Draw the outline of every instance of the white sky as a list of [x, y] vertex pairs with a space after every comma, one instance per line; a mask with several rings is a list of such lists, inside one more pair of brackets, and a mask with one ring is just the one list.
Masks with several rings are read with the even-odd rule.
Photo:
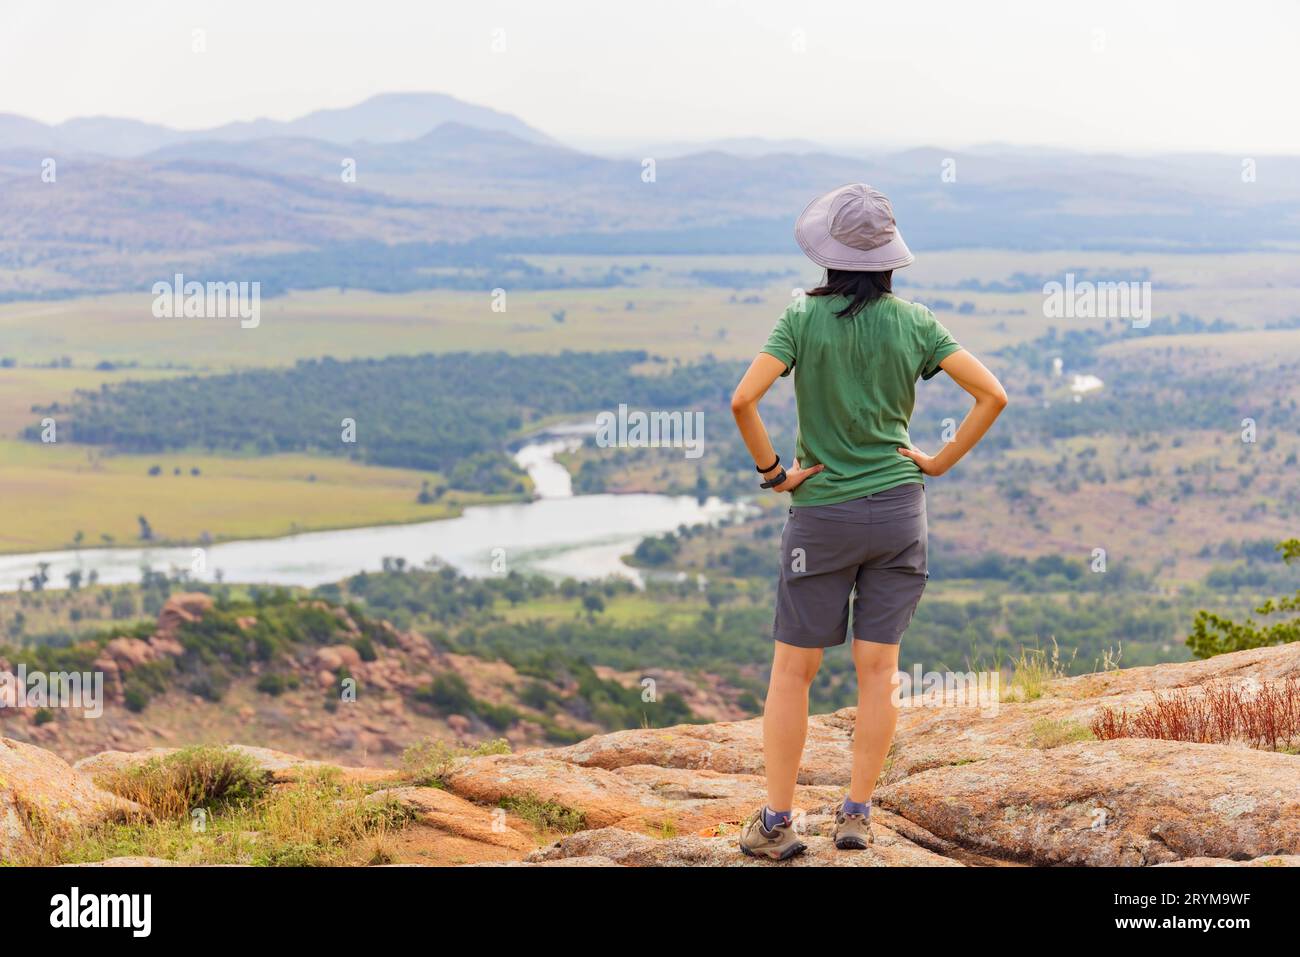
[[[433, 90], [509, 112], [567, 143], [594, 146], [752, 136], [805, 138], [827, 143], [960, 146], [992, 141], [1074, 147], [1092, 151], [1208, 150], [1245, 155], [1300, 151], [1295, 95], [1300, 89], [1300, 3], [1290, 0], [1219, 3], [1160, 0], [1006, 0], [1002, 2], [751, 0], [602, 0], [0, 0], [0, 110], [48, 121], [105, 113], [193, 128], [264, 115], [284, 119], [387, 91]], [[207, 53], [191, 51], [191, 30], [206, 30]], [[492, 52], [493, 29], [504, 29], [506, 52]], [[799, 30], [806, 39], [806, 53], [792, 49]]]

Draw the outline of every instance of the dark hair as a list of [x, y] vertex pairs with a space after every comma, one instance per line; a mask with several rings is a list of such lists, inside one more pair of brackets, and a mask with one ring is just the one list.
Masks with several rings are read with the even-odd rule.
[[808, 296], [840, 296], [850, 299], [849, 304], [835, 313], [839, 318], [853, 318], [872, 302], [892, 292], [892, 270], [870, 272], [827, 269], [824, 283], [808, 292]]

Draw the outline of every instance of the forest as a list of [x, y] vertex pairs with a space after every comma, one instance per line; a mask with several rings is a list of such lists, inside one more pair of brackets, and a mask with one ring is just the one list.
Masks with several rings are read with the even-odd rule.
[[[75, 442], [106, 446], [120, 452], [149, 453], [188, 448], [237, 453], [315, 452], [348, 456], [370, 464], [445, 471], [458, 486], [489, 491], [508, 490], [520, 480], [503, 453], [512, 440], [549, 417], [587, 415], [625, 403], [641, 408], [686, 410], [704, 403], [721, 406], [741, 371], [739, 364], [705, 360], [641, 374], [633, 369], [650, 358], [643, 351], [514, 356], [502, 352], [433, 354], [341, 361], [330, 358], [301, 361], [287, 369], [260, 369], [149, 382], [132, 382], [81, 393], [66, 407], [55, 404], [37, 410], [59, 420], [60, 430]], [[39, 425], [23, 433], [29, 441], [40, 441]]]

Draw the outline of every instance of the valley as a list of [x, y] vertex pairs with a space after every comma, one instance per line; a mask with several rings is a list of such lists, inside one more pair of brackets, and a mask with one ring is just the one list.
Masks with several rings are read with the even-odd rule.
[[[895, 294], [923, 303], [1004, 381], [1011, 405], [990, 437], [956, 471], [928, 483], [932, 579], [904, 646], [909, 665], [1059, 678], [1189, 661], [1192, 625], [1203, 608], [1244, 620], [1267, 598], [1300, 586], [1274, 548], [1300, 521], [1300, 320], [1293, 220], [1300, 205], [1300, 165], [1280, 157], [1246, 194], [1235, 157], [1124, 158], [1002, 150], [737, 155], [707, 151], [662, 157], [646, 182], [639, 162], [569, 149], [509, 117], [459, 112], [438, 100], [438, 124], [414, 130], [419, 100], [384, 101], [390, 120], [349, 139], [366, 108], [296, 124], [195, 134], [148, 130], [107, 156], [72, 129], [0, 128], [0, 217], [22, 226], [0, 242], [0, 651], [5, 665], [112, 664], [120, 679], [103, 720], [5, 713], [3, 734], [65, 755], [237, 741], [364, 767], [397, 768], [413, 740], [471, 749], [501, 739], [520, 752], [569, 744], [595, 734], [751, 719], [761, 711], [770, 654], [773, 563], [785, 506], [759, 493], [727, 404], [733, 386], [794, 294], [819, 280], [789, 239], [789, 212], [829, 181], [887, 182], [918, 262], [895, 275]], [[152, 288], [179, 273], [198, 282], [260, 282], [257, 324], [157, 318]], [[1052, 316], [1046, 290], [1075, 283], [1150, 283], [1150, 325], [1121, 316]], [[688, 414], [700, 427], [692, 451], [603, 442], [589, 433], [620, 408]], [[933, 452], [968, 403], [942, 376], [919, 387], [912, 442]], [[856, 699], [848, 655], [831, 652], [810, 693], [815, 711], [845, 708]], [[794, 444], [793, 388], [780, 380], [762, 410], [779, 450]], [[515, 455], [551, 427], [576, 428], [542, 480]], [[57, 181], [39, 182], [33, 162], [59, 153]], [[359, 678], [360, 696], [340, 707], [338, 682]], [[950, 159], [963, 170], [955, 183], [937, 177]]]

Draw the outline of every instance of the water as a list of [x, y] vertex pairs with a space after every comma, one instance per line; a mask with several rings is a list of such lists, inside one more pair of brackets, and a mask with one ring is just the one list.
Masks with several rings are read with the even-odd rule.
[[225, 581], [311, 586], [337, 581], [361, 571], [380, 571], [384, 557], [399, 557], [416, 566], [436, 557], [467, 575], [479, 576], [513, 570], [587, 579], [618, 575], [642, 584], [641, 575], [620, 561], [644, 536], [742, 514], [745, 507], [710, 499], [702, 504], [691, 496], [593, 494], [574, 496], [569, 475], [553, 456], [580, 443], [574, 427], [560, 428], [523, 446], [514, 457], [530, 474], [540, 497], [532, 502], [470, 507], [459, 517], [440, 521], [306, 533], [283, 538], [227, 542], [207, 547], [202, 567], [195, 569], [196, 548], [120, 548], [73, 550], [0, 556], [0, 590], [11, 591], [36, 571], [39, 562], [49, 562], [49, 587], [64, 587], [69, 570], [96, 571], [100, 584], [138, 583], [143, 565], [164, 572], [185, 568], [198, 580], [213, 581], [219, 572]]

